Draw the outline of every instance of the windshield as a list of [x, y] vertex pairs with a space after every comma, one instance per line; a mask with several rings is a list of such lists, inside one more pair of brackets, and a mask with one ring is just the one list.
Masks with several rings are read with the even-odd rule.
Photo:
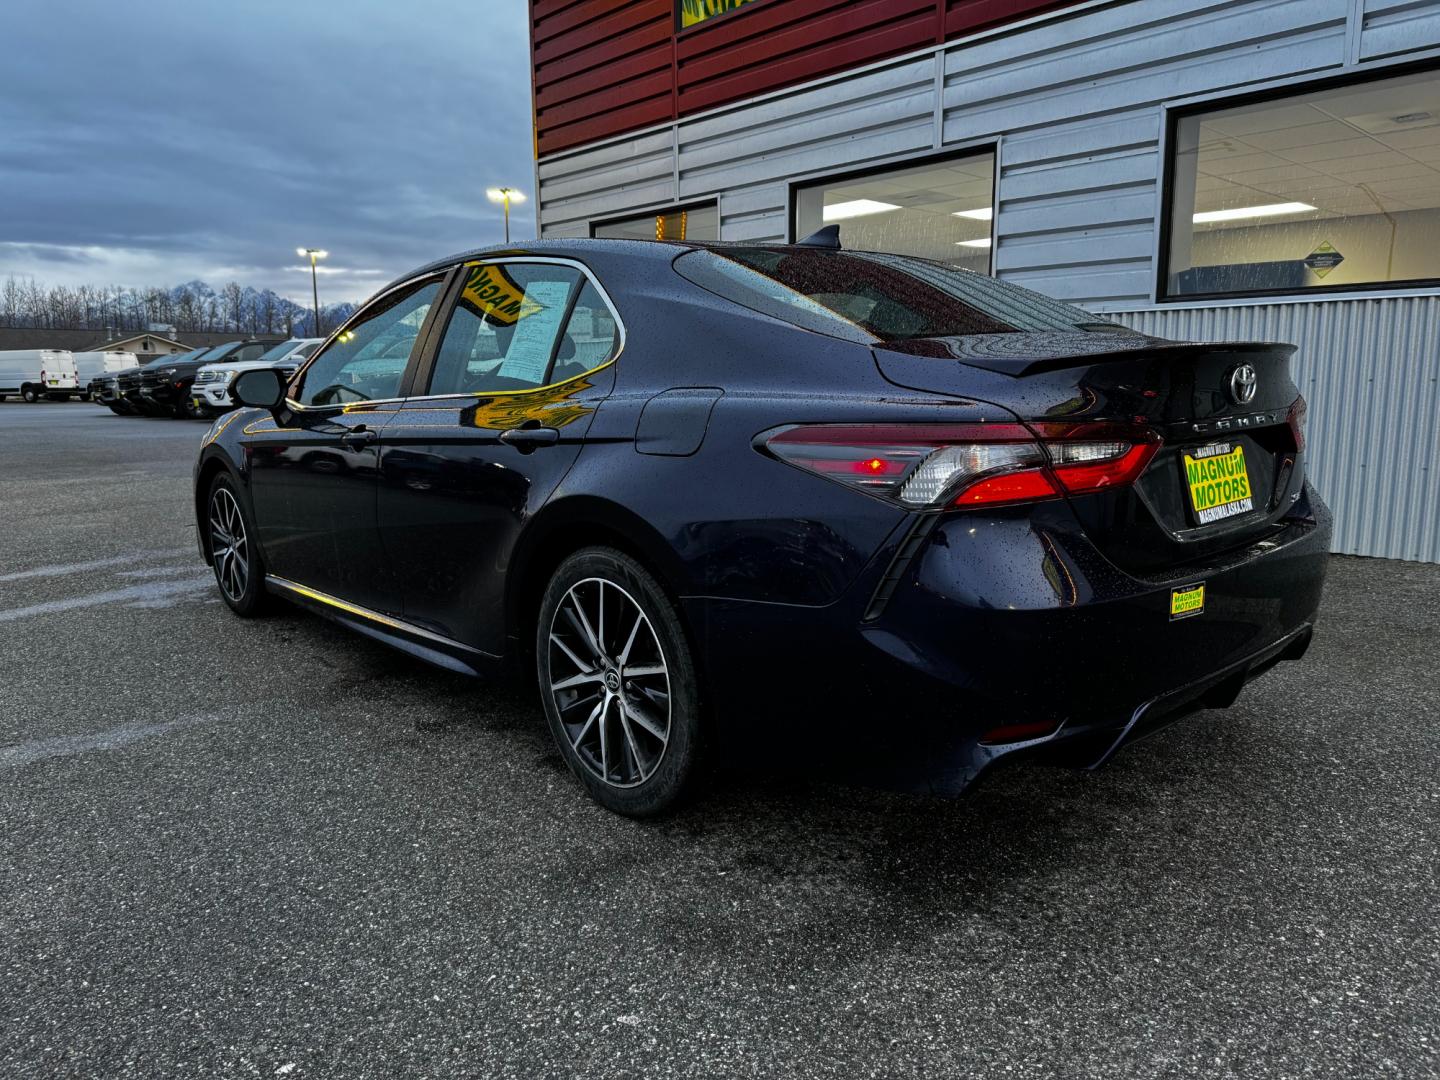
[[997, 333], [1082, 331], [1126, 334], [1127, 330], [1081, 309], [987, 276], [935, 262], [888, 254], [785, 247], [738, 246], [690, 251], [675, 260], [675, 270], [694, 283], [725, 298], [806, 329], [866, 344], [921, 338]]
[[146, 368], [191, 361], [197, 358], [202, 350], [198, 350], [194, 353], [180, 354], [171, 354], [148, 360], [139, 365]]
[[295, 349], [298, 343], [298, 339], [292, 339], [277, 344], [257, 358], [257, 362], [268, 363], [282, 359]]
[[214, 362], [222, 359], [241, 343], [232, 341], [212, 347], [199, 356], [192, 359], [204, 363]]

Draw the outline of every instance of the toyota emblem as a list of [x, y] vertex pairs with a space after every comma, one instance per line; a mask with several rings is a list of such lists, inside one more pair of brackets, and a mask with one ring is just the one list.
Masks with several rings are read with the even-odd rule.
[[1258, 375], [1253, 365], [1245, 362], [1235, 367], [1230, 374], [1229, 383], [1229, 393], [1234, 403], [1238, 405], [1247, 405], [1256, 397], [1258, 383]]

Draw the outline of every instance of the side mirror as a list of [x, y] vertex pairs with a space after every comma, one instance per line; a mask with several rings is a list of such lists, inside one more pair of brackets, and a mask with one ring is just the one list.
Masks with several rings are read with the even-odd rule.
[[241, 405], [275, 410], [283, 403], [288, 383], [281, 373], [273, 369], [258, 369], [240, 373], [234, 381], [231, 388], [231, 394]]

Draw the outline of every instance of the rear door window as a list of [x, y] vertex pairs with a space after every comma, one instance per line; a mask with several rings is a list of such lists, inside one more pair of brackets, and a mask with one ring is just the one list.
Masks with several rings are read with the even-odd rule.
[[466, 277], [437, 352], [428, 392], [430, 396], [526, 391], [557, 381], [561, 376], [552, 377], [552, 369], [567, 369], [579, 354], [576, 343], [564, 335], [572, 304], [585, 279], [580, 271], [570, 266], [534, 263], [478, 263], [465, 267]]

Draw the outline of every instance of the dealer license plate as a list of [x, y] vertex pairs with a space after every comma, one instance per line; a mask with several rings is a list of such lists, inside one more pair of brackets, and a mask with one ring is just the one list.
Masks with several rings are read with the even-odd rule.
[[1192, 507], [1200, 524], [1208, 524], [1249, 512], [1254, 509], [1253, 494], [1242, 444], [1217, 443], [1183, 454], [1183, 463]]

